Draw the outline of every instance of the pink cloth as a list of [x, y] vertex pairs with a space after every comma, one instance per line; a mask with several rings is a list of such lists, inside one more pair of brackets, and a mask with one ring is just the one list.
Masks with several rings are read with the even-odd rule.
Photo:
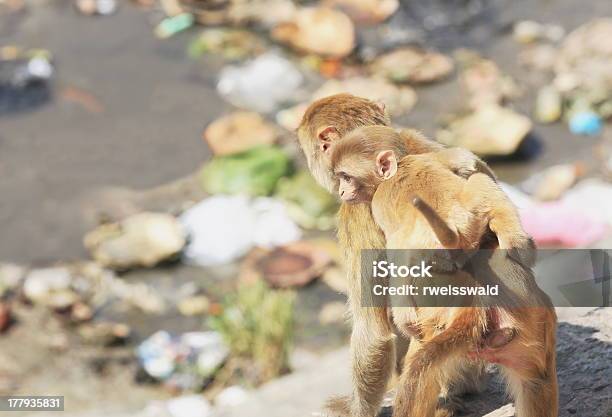
[[584, 247], [601, 239], [607, 234], [608, 228], [607, 224], [584, 215], [579, 211], [560, 202], [538, 203], [520, 210], [521, 221], [526, 232], [532, 236], [537, 243], [558, 243], [568, 247]]

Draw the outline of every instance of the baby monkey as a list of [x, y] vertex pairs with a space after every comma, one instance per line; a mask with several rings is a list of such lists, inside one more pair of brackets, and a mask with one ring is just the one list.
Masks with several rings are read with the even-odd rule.
[[[505, 249], [529, 247], [533, 244], [521, 228], [516, 210], [492, 177], [483, 173], [474, 173], [467, 179], [455, 175], [449, 168], [449, 161], [455, 160], [464, 149], [450, 148], [437, 152], [409, 155], [399, 134], [391, 128], [382, 126], [369, 126], [354, 130], [332, 147], [331, 164], [339, 185], [338, 191], [341, 199], [349, 203], [371, 203], [373, 217], [386, 236], [388, 248], [428, 248], [473, 249], [480, 248], [489, 229], [497, 235], [499, 247]], [[424, 227], [430, 227], [436, 234], [414, 233]], [[423, 216], [414, 215], [414, 208]], [[405, 205], [408, 200], [412, 205]]]

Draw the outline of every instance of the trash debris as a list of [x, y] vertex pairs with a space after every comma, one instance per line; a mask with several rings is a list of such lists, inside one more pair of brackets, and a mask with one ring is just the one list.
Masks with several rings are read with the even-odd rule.
[[277, 190], [275, 195], [286, 202], [289, 216], [298, 224], [303, 228], [309, 229], [328, 230], [332, 229], [335, 225], [335, 221], [338, 203], [335, 197], [317, 183], [308, 171], [302, 170], [291, 177], [285, 177], [280, 179], [277, 186]]
[[346, 322], [347, 318], [347, 307], [346, 303], [337, 301], [325, 304], [319, 313], [318, 317], [319, 321], [322, 325], [328, 325], [330, 324]]
[[581, 112], [577, 112], [570, 116], [569, 125], [570, 130], [573, 134], [582, 135], [594, 136], [599, 134], [603, 128], [603, 123], [600, 116], [596, 113], [591, 111], [585, 111]]
[[469, 96], [469, 107], [472, 109], [477, 109], [495, 104], [502, 104], [504, 101], [518, 97], [522, 93], [512, 78], [503, 74], [499, 67], [493, 61], [483, 58], [476, 54], [469, 51], [461, 51], [457, 53], [457, 58], [462, 64], [464, 68], [461, 73], [460, 80], [462, 86]]
[[71, 273], [67, 268], [61, 267], [54, 268], [34, 269], [29, 272], [24, 281], [23, 290], [25, 297], [33, 303], [42, 305], [59, 310], [66, 309], [79, 300], [79, 295], [71, 288], [72, 280]]
[[527, 44], [542, 40], [547, 40], [551, 42], [559, 42], [565, 35], [565, 31], [562, 26], [553, 24], [543, 24], [533, 21], [526, 20], [518, 22], [514, 26], [513, 35], [515, 40], [520, 43]]
[[228, 155], [246, 151], [260, 145], [272, 145], [277, 138], [278, 134], [274, 126], [264, 120], [258, 113], [250, 112], [236, 112], [217, 119], [208, 126], [202, 135], [215, 155]]
[[197, 395], [192, 395], [188, 396], [182, 396], [165, 401], [165, 405], [171, 417], [209, 417], [212, 413], [212, 408], [209, 402], [204, 397]]
[[201, 389], [209, 378], [213, 377], [217, 370], [222, 366], [229, 354], [229, 349], [222, 339], [221, 335], [215, 331], [197, 332], [190, 332], [175, 336], [165, 331], [158, 331], [141, 343], [138, 347], [136, 352], [140, 365], [149, 376], [170, 386], [183, 390], [192, 390]]
[[531, 194], [538, 200], [543, 201], [557, 200], [569, 189], [575, 184], [579, 177], [584, 174], [585, 168], [582, 164], [567, 164], [555, 165], [532, 177], [523, 183], [523, 188]]
[[564, 40], [559, 50], [555, 67], [556, 77], [565, 77], [570, 76], [577, 80], [578, 87], [589, 90], [599, 90], [609, 97], [612, 87], [612, 51], [605, 40], [612, 38], [612, 18], [597, 18], [579, 27], [570, 33]]
[[190, 56], [196, 58], [206, 53], [221, 54], [224, 58], [232, 60], [238, 60], [259, 55], [265, 51], [265, 43], [258, 36], [251, 32], [245, 30], [221, 28], [213, 28], [205, 30], [190, 43], [188, 51]]
[[20, 286], [23, 281], [25, 277], [25, 268], [15, 264], [7, 263], [0, 263], [0, 300], [6, 295], [16, 290]]
[[325, 0], [322, 4], [328, 7], [338, 8], [346, 13], [354, 21], [359, 23], [370, 24], [380, 23], [386, 20], [398, 10], [399, 4], [399, 0]]
[[340, 11], [325, 7], [304, 7], [297, 10], [292, 21], [281, 23], [272, 29], [271, 35], [276, 41], [287, 44], [300, 51], [326, 56], [342, 58], [350, 54], [355, 46], [355, 32], [353, 24], [349, 17]]
[[89, 112], [92, 113], [101, 113], [104, 111], [104, 107], [102, 103], [95, 96], [89, 92], [80, 88], [72, 86], [68, 86], [63, 88], [60, 92], [60, 95], [63, 100], [75, 103], [79, 105]]
[[[289, 218], [284, 204], [277, 200], [269, 198], [262, 198], [250, 199], [244, 196], [215, 196], [205, 200], [183, 213], [180, 220], [190, 235], [190, 240], [184, 252], [184, 257], [188, 262], [204, 266], [224, 264], [245, 255], [253, 246], [272, 247], [288, 243], [297, 240], [301, 237], [301, 231], [293, 221]], [[232, 219], [221, 223], [218, 219]]]
[[10, 306], [6, 303], [0, 302], [0, 334], [6, 331], [10, 327], [13, 320], [12, 317], [12, 312]]
[[166, 18], [159, 23], [155, 29], [155, 35], [159, 38], [164, 39], [168, 38], [189, 28], [194, 24], [194, 16], [190, 13], [183, 13], [178, 15]]
[[54, 66], [52, 56], [49, 51], [41, 49], [31, 49], [27, 50], [14, 46], [0, 47], [0, 114], [17, 111], [37, 106], [49, 100], [51, 95], [49, 83], [54, 75]]
[[465, 117], [451, 122], [447, 129], [438, 132], [437, 136], [440, 141], [450, 145], [464, 147], [481, 156], [510, 155], [515, 152], [532, 127], [530, 119], [511, 110], [494, 105], [488, 105]]
[[211, 194], [223, 193], [228, 194], [246, 194], [255, 196], [272, 194], [279, 179], [284, 176], [289, 174], [291, 167], [291, 161], [287, 154], [277, 147], [271, 146], [258, 146], [258, 147], [236, 154], [216, 157], [206, 163], [201, 172], [201, 177], [204, 190]]
[[552, 71], [555, 65], [557, 54], [557, 48], [548, 44], [535, 44], [519, 52], [518, 60], [521, 65], [529, 69], [533, 69], [539, 71]]
[[324, 271], [330, 264], [332, 260], [329, 254], [315, 245], [311, 244], [307, 241], [297, 241], [272, 250], [260, 249], [255, 249], [246, 257], [242, 264], [239, 280], [246, 283], [252, 283], [263, 279], [276, 288], [284, 288], [301, 287], [320, 277]]
[[131, 330], [129, 326], [123, 323], [103, 322], [99, 322], [95, 323], [89, 323], [78, 327], [78, 332], [84, 343], [93, 345], [112, 346], [125, 343], [131, 334]]
[[183, 315], [187, 316], [191, 316], [202, 315], [207, 313], [210, 306], [210, 301], [207, 296], [201, 295], [197, 295], [182, 299], [177, 305], [179, 312]]
[[561, 94], [552, 86], [546, 86], [539, 90], [536, 100], [535, 109], [535, 115], [538, 121], [545, 123], [552, 123], [560, 119], [562, 112], [563, 103]]
[[90, 252], [93, 258], [104, 267], [121, 270], [136, 267], [151, 267], [178, 254], [185, 244], [185, 232], [178, 221], [171, 215], [160, 213], [144, 212], [129, 217], [118, 223], [111, 223], [102, 225], [87, 234], [84, 238], [84, 245]]
[[228, 12], [228, 17], [231, 22], [237, 25], [242, 25], [253, 24], [267, 28], [271, 28], [283, 22], [287, 22], [292, 20], [297, 10], [296, 4], [290, 0], [251, 0], [247, 1], [236, 1], [230, 2], [231, 6]]
[[219, 94], [235, 106], [265, 113], [274, 111], [281, 103], [290, 99], [303, 82], [303, 76], [295, 66], [288, 60], [270, 51], [254, 59], [241, 66], [230, 66], [223, 69], [220, 74], [220, 78], [217, 87]]
[[239, 405], [243, 403], [247, 400], [249, 396], [249, 392], [240, 386], [235, 385], [223, 389], [215, 398], [215, 406], [220, 407], [234, 407]]
[[97, 15], [106, 16], [114, 14], [117, 10], [118, 6], [116, 0], [76, 0], [75, 4], [80, 13], [84, 15], [90, 16]]
[[371, 68], [374, 74], [383, 76], [395, 83], [431, 83], [446, 78], [452, 71], [454, 67], [452, 59], [442, 54], [415, 48], [401, 48], [385, 54], [379, 57], [372, 63]]
[[312, 101], [332, 95], [340, 93], [348, 93], [375, 101], [380, 101], [384, 103], [391, 116], [405, 115], [413, 108], [417, 100], [417, 96], [414, 90], [408, 86], [397, 86], [380, 78], [354, 77], [343, 80], [329, 80], [322, 85], [318, 90], [313, 93]]

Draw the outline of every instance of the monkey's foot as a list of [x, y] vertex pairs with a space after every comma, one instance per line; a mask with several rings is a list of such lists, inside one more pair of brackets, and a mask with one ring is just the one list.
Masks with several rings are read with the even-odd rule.
[[319, 416], [326, 417], [350, 417], [351, 403], [351, 398], [348, 396], [339, 396], [330, 398], [326, 403], [324, 410]]

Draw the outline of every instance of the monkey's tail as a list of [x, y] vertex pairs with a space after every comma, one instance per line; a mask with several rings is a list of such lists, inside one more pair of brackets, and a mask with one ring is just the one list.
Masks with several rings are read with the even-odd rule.
[[421, 212], [428, 222], [441, 243], [445, 248], [452, 249], [457, 248], [459, 241], [459, 237], [456, 231], [453, 230], [438, 214], [431, 206], [418, 196], [414, 196], [411, 201], [414, 207]]

